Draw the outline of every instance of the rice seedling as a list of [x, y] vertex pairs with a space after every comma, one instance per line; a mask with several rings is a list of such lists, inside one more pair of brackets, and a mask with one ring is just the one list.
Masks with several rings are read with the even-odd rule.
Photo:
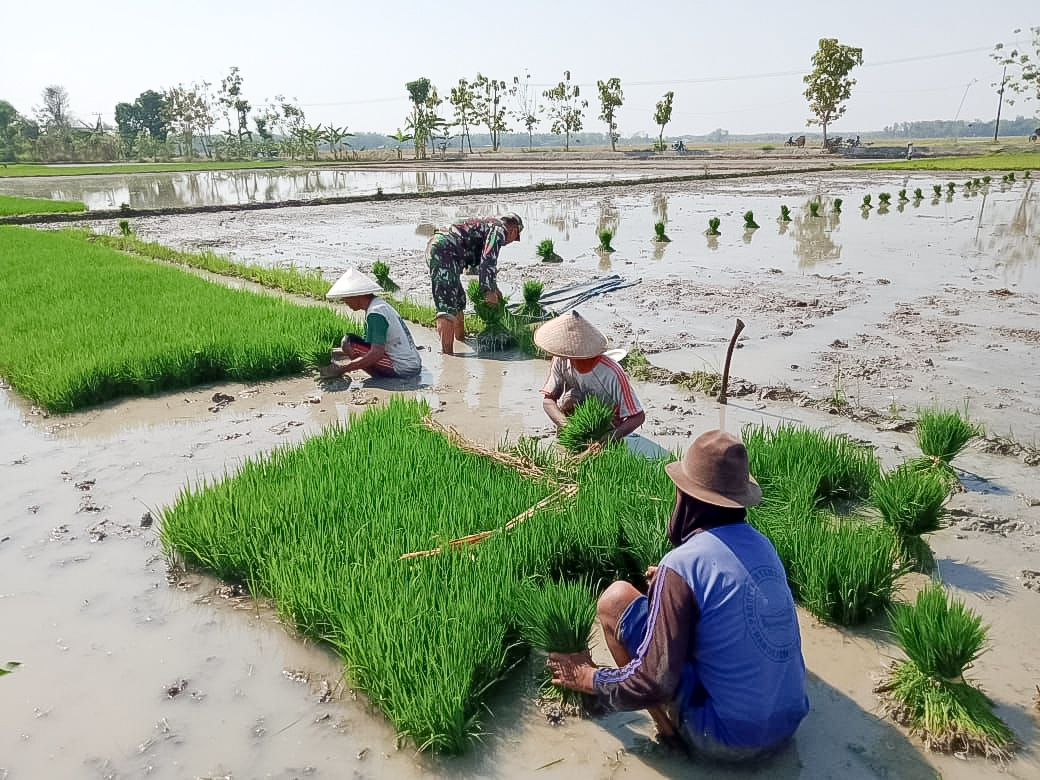
[[615, 251], [611, 244], [614, 234], [612, 230], [604, 229], [597, 232], [599, 243], [598, 250], [605, 252], [611, 252]]
[[909, 200], [906, 193], [906, 189], [899, 189], [897, 197], [900, 202], [905, 202]]
[[910, 461], [912, 466], [918, 469], [936, 469], [952, 482], [957, 482], [957, 478], [950, 463], [963, 448], [968, 441], [981, 433], [981, 428], [973, 424], [963, 415], [956, 411], [937, 409], [927, 409], [918, 411], [917, 432], [917, 443], [924, 456]]
[[947, 183], [947, 192], [949, 195], [953, 195], [955, 191], [956, 186], [954, 182], [951, 181]]
[[10, 661], [0, 666], [0, 677], [11, 673], [21, 666], [21, 662], [15, 661]]
[[122, 219], [124, 220], [119, 220], [118, 224], [121, 236], [128, 237], [134, 235], [128, 220]]
[[982, 181], [984, 185], [988, 185], [991, 181], [991, 176], [987, 175], [986, 175], [982, 177]]
[[981, 617], [958, 600], [950, 599], [939, 584], [931, 584], [919, 592], [914, 604], [894, 604], [889, 614], [893, 633], [909, 660], [895, 664], [888, 677], [875, 690], [883, 696], [889, 712], [924, 740], [929, 749], [965, 752], [1005, 758], [1014, 743], [1014, 734], [992, 711], [992, 704], [982, 692], [965, 682], [963, 674], [986, 650], [987, 628], [982, 625]]
[[543, 262], [552, 263], [562, 262], [562, 258], [554, 251], [554, 243], [552, 239], [543, 239], [538, 245], [536, 249], [536, 254]]
[[382, 289], [387, 292], [395, 292], [399, 290], [399, 285], [390, 278], [388, 264], [382, 261], [375, 261], [372, 266], [372, 273]]
[[872, 196], [868, 193], [863, 196], [863, 200], [861, 206], [862, 209], [868, 209], [872, 208]]
[[[589, 638], [596, 615], [596, 604], [588, 582], [559, 583], [549, 580], [540, 586], [532, 580], [527, 580], [517, 588], [514, 611], [520, 635], [527, 644], [544, 652], [582, 653], [587, 651]], [[580, 715], [582, 696], [580, 692], [551, 685], [551, 670], [545, 668], [542, 675], [541, 698], [559, 701], [566, 715]]]
[[613, 427], [614, 409], [603, 402], [597, 396], [589, 395], [578, 404], [558, 433], [558, 442], [570, 451], [580, 451], [592, 443], [599, 441], [609, 434]]
[[[834, 198], [832, 204], [833, 209], [834, 213], [839, 214], [841, 213], [841, 208], [843, 201], [841, 198]], [[813, 216], [818, 216], [814, 212]]]
[[[19, 392], [51, 411], [63, 413], [127, 395], [145, 395], [216, 380], [249, 381], [291, 374], [327, 361], [329, 346], [358, 327], [353, 320], [324, 307], [299, 306], [277, 298], [214, 284], [180, 270], [151, 263], [116, 252], [101, 243], [85, 242], [80, 232], [40, 231], [17, 227], [0, 227], [0, 262], [6, 270], [0, 279], [0, 325], [8, 336], [0, 345], [0, 371]], [[77, 343], [77, 349], [64, 351], [60, 358], [45, 358], [57, 343]]]
[[923, 193], [921, 188], [915, 188], [914, 193], [914, 200], [918, 201], [923, 199]]
[[538, 280], [525, 280], [523, 287], [523, 296], [524, 302], [517, 312], [518, 315], [530, 318], [533, 320], [541, 320], [546, 318], [547, 312], [541, 304], [540, 300], [544, 290], [544, 283]]
[[745, 212], [743, 216], [744, 222], [744, 226], [746, 230], [751, 229], [756, 229], [760, 226], [755, 222], [753, 211], [749, 211]]
[[815, 200], [808, 202], [810, 217], [818, 217], [820, 209], [820, 202]]
[[941, 195], [942, 191], [942, 186], [936, 183], [933, 187], [933, 192], [935, 197], [937, 198]]
[[905, 464], [882, 475], [871, 487], [871, 500], [882, 516], [902, 536], [917, 536], [939, 530], [945, 515], [945, 503], [949, 497], [949, 486], [946, 480], [934, 472], [917, 470]]
[[721, 235], [719, 228], [721, 221], [718, 217], [711, 217], [708, 222], [708, 228], [705, 234], [709, 236], [716, 236]]
[[891, 200], [891, 194], [887, 192], [880, 192], [879, 195], [879, 203], [885, 205], [889, 205]]
[[780, 209], [780, 215], [779, 220], [782, 222], [788, 222], [792, 220], [790, 213], [790, 209], [788, 206], [781, 204]]
[[665, 233], [666, 226], [664, 222], [658, 221], [660, 222], [655, 222], [654, 226], [655, 236], [653, 240], [664, 243], [672, 241]]

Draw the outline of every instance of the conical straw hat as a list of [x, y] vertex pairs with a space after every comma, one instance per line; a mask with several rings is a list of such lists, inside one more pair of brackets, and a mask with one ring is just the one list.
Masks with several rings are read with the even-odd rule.
[[352, 266], [336, 281], [326, 294], [326, 298], [334, 299], [380, 293], [382, 289], [379, 283], [359, 271]]
[[552, 355], [568, 358], [583, 359], [599, 356], [605, 351], [607, 344], [606, 338], [575, 310], [560, 315], [539, 327], [534, 336], [535, 343], [546, 352]]

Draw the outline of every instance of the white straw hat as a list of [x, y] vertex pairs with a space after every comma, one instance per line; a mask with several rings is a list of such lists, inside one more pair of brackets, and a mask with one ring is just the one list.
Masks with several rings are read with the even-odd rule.
[[326, 294], [326, 298], [335, 299], [381, 293], [382, 289], [379, 283], [359, 271], [352, 266], [336, 281]]
[[538, 328], [534, 335], [534, 341], [542, 349], [549, 354], [566, 358], [581, 359], [596, 357], [604, 353], [607, 345], [606, 337], [593, 326], [576, 311], [572, 311], [560, 315]]

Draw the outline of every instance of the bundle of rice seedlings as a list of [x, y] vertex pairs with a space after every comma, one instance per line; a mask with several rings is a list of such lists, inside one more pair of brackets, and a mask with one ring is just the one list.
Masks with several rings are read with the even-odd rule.
[[614, 232], [608, 229], [605, 229], [598, 231], [597, 235], [599, 239], [599, 244], [598, 249], [603, 252], [613, 252], [615, 251], [611, 243], [614, 236]]
[[939, 409], [919, 410], [917, 425], [917, 444], [930, 462], [923, 465], [945, 465], [950, 472], [949, 464], [971, 438], [981, 433], [981, 428], [973, 424], [959, 412]]
[[916, 565], [919, 570], [927, 571], [931, 569], [933, 559], [927, 544], [920, 538], [922, 534], [933, 532], [940, 528], [945, 514], [945, 503], [950, 494], [948, 481], [940, 474], [932, 470], [921, 470], [905, 464], [881, 476], [871, 487], [871, 500], [886, 522], [898, 532], [902, 542], [905, 562]]
[[[596, 604], [587, 581], [567, 583], [547, 581], [541, 587], [529, 580], [516, 587], [515, 616], [521, 638], [528, 644], [544, 652], [583, 653], [587, 651], [589, 638], [596, 615]], [[551, 671], [546, 667], [543, 672], [540, 693], [541, 704], [547, 715], [556, 721], [560, 715], [580, 716], [582, 712], [582, 696], [580, 692], [562, 688], [551, 683]]]
[[391, 292], [397, 291], [400, 287], [389, 277], [389, 266], [385, 262], [379, 261], [373, 262], [372, 271], [373, 275], [384, 291]]
[[554, 249], [554, 243], [552, 239], [543, 239], [538, 245], [536, 249], [536, 255], [541, 258], [542, 262], [551, 263], [558, 263], [563, 261], [563, 258], [556, 253]]
[[666, 225], [663, 221], [659, 221], [654, 224], [655, 235], [654, 240], [658, 242], [666, 243], [672, 240], [666, 235]]
[[890, 713], [924, 741], [930, 750], [965, 752], [1000, 758], [1007, 757], [1014, 744], [1014, 733], [992, 712], [992, 704], [982, 692], [964, 681], [963, 673], [985, 650], [987, 629], [982, 624], [981, 617], [958, 600], [950, 600], [940, 585], [932, 584], [918, 593], [915, 604], [895, 604], [890, 612], [891, 628], [909, 660], [896, 663], [887, 678], [876, 687]]
[[591, 395], [578, 404], [558, 433], [558, 442], [572, 452], [582, 450], [590, 444], [599, 441], [609, 434], [613, 429], [614, 409], [595, 396]]
[[523, 296], [524, 302], [517, 312], [519, 316], [531, 318], [533, 320], [540, 320], [546, 318], [546, 311], [539, 301], [544, 290], [544, 283], [538, 280], [528, 280], [524, 282], [523, 291]]
[[749, 210], [743, 214], [744, 226], [746, 230], [755, 229], [760, 226], [755, 222], [753, 212]]

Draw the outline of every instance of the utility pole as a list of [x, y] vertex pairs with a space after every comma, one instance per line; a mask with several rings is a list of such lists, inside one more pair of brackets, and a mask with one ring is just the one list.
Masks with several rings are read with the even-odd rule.
[[995, 124], [994, 137], [994, 142], [997, 142], [998, 137], [1000, 117], [1003, 97], [1006, 79], [1006, 65], [1003, 70], [1001, 83], [998, 92], [998, 105]]

